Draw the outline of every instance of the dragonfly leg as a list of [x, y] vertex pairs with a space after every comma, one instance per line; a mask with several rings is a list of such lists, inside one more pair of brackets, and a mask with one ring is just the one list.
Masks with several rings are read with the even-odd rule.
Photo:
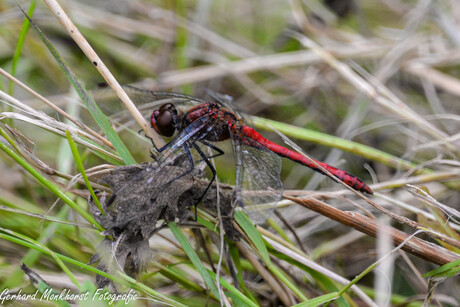
[[[209, 159], [198, 146], [194, 143], [193, 142], [193, 146], [203, 160], [207, 165], [211, 171], [212, 173], [212, 177], [204, 192], [197, 200], [196, 198], [195, 209], [195, 213], [197, 212], [196, 210], [196, 206], [204, 197], [211, 186], [216, 177], [217, 172], [216, 171], [212, 164], [210, 163]], [[205, 144], [208, 142], [204, 142], [202, 143], [208, 146], [211, 145], [210, 147], [214, 149], [219, 152], [219, 155], [223, 154], [222, 150], [210, 144]]]
[[[170, 146], [171, 146], [171, 142], [170, 142], [159, 148], [156, 146], [152, 138], [149, 136], [145, 134], [144, 136], [149, 139], [152, 145], [156, 151], [160, 153], [166, 149]], [[142, 129], [138, 131], [138, 134], [140, 134], [144, 131]], [[151, 154], [152, 156], [152, 152], [150, 152]], [[154, 159], [156, 160], [155, 157]]]
[[[155, 161], [157, 161], [157, 157], [154, 153], [153, 150], [150, 149], [149, 152], [149, 156]], [[149, 139], [152, 145], [158, 153], [158, 150], [152, 138], [146, 135], [144, 135], [145, 137]], [[141, 130], [138, 131], [139, 136], [140, 135], [145, 131], [141, 129]]]
[[224, 152], [223, 150], [208, 142], [203, 140], [199, 141], [206, 146], [207, 146], [212, 149], [216, 151], [217, 153], [211, 156], [207, 157], [207, 159], [211, 159], [222, 155], [224, 154]]
[[[187, 156], [190, 163], [190, 169], [189, 169], [180, 175], [173, 179], [168, 182], [167, 184], [169, 184], [187, 175], [193, 171], [195, 167], [195, 162], [194, 164], [193, 158], [190, 152], [189, 146], [185, 143], [183, 146], [184, 151], [185, 151]], [[195, 221], [197, 218], [197, 214], [196, 207], [199, 201], [194, 204], [195, 210]]]
[[149, 155], [154, 161], [158, 162], [157, 156], [154, 154], [153, 150], [149, 150]]
[[[190, 163], [190, 169], [185, 172], [177, 177], [171, 180], [166, 184], [168, 184], [184, 176], [185, 176], [194, 170], [195, 164], [193, 160], [193, 158], [190, 152], [189, 146], [185, 142], [183, 146], [185, 152], [186, 152], [188, 159]], [[216, 172], [215, 170], [206, 158], [206, 157], [196, 144], [193, 143], [194, 148], [195, 148], [203, 159], [203, 156], [207, 164], [211, 169], [212, 172], [213, 170], [213, 180], [214, 180]], [[197, 204], [201, 201], [203, 197], [206, 193], [210, 186], [209, 184], [204, 194], [198, 198], [198, 200], [195, 199], [195, 203], [193, 205], [195, 208], [195, 220], [197, 220]]]
[[112, 194], [111, 196], [106, 203], [106, 205], [105, 205], [107, 208], [111, 206], [111, 204], [115, 201], [116, 195], [117, 194]]
[[180, 175], [173, 179], [168, 182], [167, 184], [169, 184], [187, 175], [194, 170], [195, 166], [192, 155], [191, 156], [190, 150], [187, 144], [185, 143], [183, 146], [184, 151], [185, 151], [187, 156], [190, 163], [190, 169], [189, 169]]

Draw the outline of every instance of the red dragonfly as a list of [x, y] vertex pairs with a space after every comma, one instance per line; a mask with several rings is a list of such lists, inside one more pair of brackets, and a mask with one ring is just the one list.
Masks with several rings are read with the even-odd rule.
[[[322, 162], [317, 161], [313, 162], [302, 155], [270, 141], [245, 124], [241, 116], [229, 106], [225, 100], [217, 96], [213, 97], [215, 101], [206, 101], [190, 96], [177, 93], [142, 90], [129, 86], [123, 87], [136, 103], [145, 103], [152, 102], [156, 108], [151, 115], [150, 121], [152, 126], [159, 135], [166, 137], [174, 137], [172, 141], [161, 148], [156, 148], [160, 154], [156, 161], [167, 163], [168, 159], [174, 155], [185, 152], [190, 162], [190, 171], [194, 169], [195, 161], [190, 151], [194, 149], [212, 172], [212, 178], [208, 186], [208, 190], [216, 176], [216, 171], [203, 150], [201, 144], [217, 152], [212, 157], [220, 156], [224, 153], [220, 148], [216, 147], [214, 143], [231, 139], [235, 164], [235, 192], [236, 202], [256, 221], [263, 221], [269, 214], [270, 209], [274, 209], [282, 194], [282, 183], [280, 179], [281, 167], [281, 157], [285, 157], [327, 176], [315, 163], [321, 166], [353, 189], [373, 195], [372, 189], [360, 179], [351, 174]], [[143, 177], [149, 184], [154, 177], [159, 175], [158, 171], [151, 170], [151, 174], [145, 173]]]

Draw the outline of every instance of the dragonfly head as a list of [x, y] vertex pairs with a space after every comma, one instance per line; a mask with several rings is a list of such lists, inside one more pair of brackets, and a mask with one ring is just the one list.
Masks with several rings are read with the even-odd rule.
[[163, 136], [170, 137], [174, 134], [177, 128], [178, 117], [176, 109], [174, 105], [170, 103], [165, 103], [167, 104], [162, 105], [159, 109], [154, 111], [151, 116], [151, 124], [154, 129], [158, 133]]

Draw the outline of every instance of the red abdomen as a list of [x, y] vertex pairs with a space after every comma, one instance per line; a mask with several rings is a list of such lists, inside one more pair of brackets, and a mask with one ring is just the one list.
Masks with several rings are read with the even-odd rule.
[[[274, 143], [266, 139], [253, 129], [244, 125], [241, 129], [241, 133], [247, 137], [259, 143], [264, 148], [268, 149], [282, 157], [288, 158], [298, 163], [308, 167], [315, 171], [327, 176], [329, 176], [311, 161], [304, 156], [296, 152]], [[327, 164], [313, 159], [315, 162], [345, 183], [354, 189], [363, 192], [370, 194], [373, 194], [372, 189], [368, 186], [359, 178], [349, 173], [331, 166]], [[248, 142], [248, 145], [253, 146], [255, 145]]]

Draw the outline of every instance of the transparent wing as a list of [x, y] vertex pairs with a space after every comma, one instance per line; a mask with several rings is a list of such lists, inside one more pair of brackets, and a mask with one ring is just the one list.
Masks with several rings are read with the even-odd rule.
[[[204, 103], [205, 101], [192, 96], [173, 92], [144, 90], [128, 85], [122, 85], [123, 88], [142, 114], [146, 117], [150, 117], [154, 109], [158, 109], [158, 107], [166, 103], [172, 103], [179, 107], [180, 106], [191, 106]], [[103, 86], [96, 89], [91, 92], [95, 101], [104, 113], [105, 114], [111, 117], [112, 121], [121, 124], [126, 124], [126, 119], [133, 120], [129, 113], [124, 107], [121, 101], [115, 94], [111, 88], [107, 86]]]
[[237, 136], [233, 135], [232, 140], [234, 144], [234, 151], [236, 171], [236, 198], [237, 200], [254, 223], [263, 223], [266, 219], [272, 215], [277, 203], [280, 199], [283, 191], [283, 186], [280, 178], [282, 161], [280, 157], [265, 148], [257, 142], [244, 136]]

